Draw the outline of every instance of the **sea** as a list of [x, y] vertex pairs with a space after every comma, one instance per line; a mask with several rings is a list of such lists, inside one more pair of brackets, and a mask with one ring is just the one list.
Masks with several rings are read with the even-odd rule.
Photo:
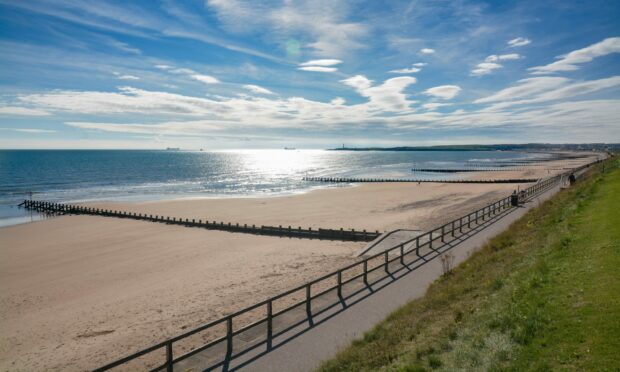
[[158, 150], [0, 150], [0, 226], [7, 226], [39, 220], [46, 217], [26, 210], [18, 206], [24, 199], [32, 199], [68, 203], [92, 201], [125, 201], [129, 202], [184, 198], [262, 197], [301, 193], [320, 188], [349, 186], [341, 184], [332, 184], [304, 181], [303, 176], [370, 177], [383, 177], [409, 179], [448, 179], [456, 176], [448, 173], [413, 172], [412, 168], [453, 168], [479, 165], [491, 167], [523, 159], [544, 158], [547, 154], [503, 151], [344, 151], [287, 149], [279, 150], [176, 151]]

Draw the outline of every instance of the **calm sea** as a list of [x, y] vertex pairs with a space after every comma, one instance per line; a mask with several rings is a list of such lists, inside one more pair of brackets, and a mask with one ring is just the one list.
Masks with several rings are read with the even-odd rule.
[[[207, 152], [175, 151], [52, 150], [0, 150], [0, 226], [26, 222], [39, 218], [16, 206], [25, 198], [65, 202], [75, 202], [99, 200], [132, 201], [187, 197], [217, 197], [262, 196], [298, 193], [329, 185], [303, 181], [302, 176], [343, 176], [413, 178], [412, 167], [455, 167], [476, 163], [492, 165], [502, 161], [543, 155], [512, 152], [482, 151], [360, 152], [311, 150], [250, 150]], [[450, 174], [419, 174], [415, 177], [430, 178], [450, 178]]]

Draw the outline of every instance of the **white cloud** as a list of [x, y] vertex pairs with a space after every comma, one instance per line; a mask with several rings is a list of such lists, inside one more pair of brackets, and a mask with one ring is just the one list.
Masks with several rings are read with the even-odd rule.
[[412, 68], [407, 68], [394, 70], [388, 71], [391, 73], [405, 74], [416, 73], [420, 71], [420, 69], [415, 67], [410, 67]]
[[413, 73], [416, 73], [420, 71], [421, 69], [417, 67], [409, 67], [411, 68], [407, 68], [392, 70], [388, 72], [392, 73], [407, 74]]
[[514, 53], [510, 54], [498, 55], [491, 55], [485, 58], [485, 62], [493, 62], [507, 60], [517, 60], [521, 58], [522, 57], [518, 54]]
[[427, 65], [427, 63], [421, 62], [417, 62], [419, 63], [414, 63], [413, 66], [415, 67], [419, 67], [417, 68], [423, 67]]
[[[333, 1], [316, 1], [300, 2], [286, 1], [276, 6], [254, 1], [230, 0], [208, 0], [207, 5], [216, 12], [219, 20], [228, 31], [238, 33], [246, 33], [265, 32], [269, 37], [284, 42], [293, 39], [300, 39], [299, 34], [303, 35], [303, 40], [308, 40], [303, 47], [308, 48], [316, 55], [332, 57], [344, 55], [349, 51], [354, 49], [365, 48], [366, 44], [361, 40], [368, 34], [369, 25], [357, 22], [346, 21], [351, 6], [345, 2]], [[293, 54], [297, 51], [288, 51]]]
[[[526, 79], [489, 97], [482, 98], [476, 102], [486, 104], [480, 109], [468, 110], [460, 109], [445, 113], [435, 110], [446, 103], [429, 102], [422, 105], [419, 112], [412, 108], [414, 102], [403, 91], [417, 80], [413, 77], [405, 76], [393, 78], [376, 85], [364, 76], [358, 75], [342, 80], [342, 83], [355, 89], [367, 102], [345, 105], [344, 99], [338, 97], [329, 102], [318, 102], [299, 97], [283, 98], [275, 96], [213, 97], [197, 97], [125, 87], [114, 92], [54, 91], [38, 94], [19, 95], [14, 98], [25, 106], [34, 109], [61, 112], [68, 125], [86, 130], [155, 135], [205, 136], [213, 132], [235, 136], [262, 128], [302, 128], [306, 130], [330, 130], [338, 128], [364, 128], [372, 126], [385, 129], [417, 130], [466, 129], [492, 127], [504, 127], [511, 131], [517, 128], [527, 134], [533, 134], [532, 128], [551, 131], [567, 138], [593, 138], [591, 133], [605, 133], [606, 138], [618, 138], [620, 134], [618, 119], [620, 115], [620, 100], [609, 100], [560, 101], [620, 85], [620, 77], [616, 76], [598, 80], [575, 82], [563, 78], [545, 77]], [[129, 116], [136, 118], [135, 122], [121, 121]], [[95, 119], [84, 121], [84, 115], [94, 115]], [[516, 109], [507, 109], [512, 105], [521, 105]], [[438, 94], [448, 97], [447, 90]]]
[[247, 85], [243, 85], [243, 88], [252, 92], [255, 93], [259, 94], [274, 95], [275, 93], [265, 88], [258, 86], [259, 85], [245, 84]]
[[407, 76], [397, 77], [386, 80], [380, 85], [372, 87], [372, 81], [361, 75], [357, 75], [347, 79], [341, 80], [341, 82], [356, 89], [357, 92], [364, 97], [369, 98], [368, 107], [374, 110], [393, 112], [401, 112], [410, 110], [410, 105], [416, 102], [407, 99], [406, 95], [402, 92], [406, 87], [417, 82], [416, 78]]
[[158, 64], [153, 67], [155, 67], [162, 70], [169, 70], [173, 68], [172, 66], [163, 64]]
[[311, 60], [300, 64], [299, 66], [332, 66], [337, 65], [342, 63], [342, 61], [338, 59], [320, 59], [318, 60]]
[[615, 87], [620, 86], [620, 76], [613, 76], [607, 78], [578, 82], [574, 82], [569, 79], [560, 77], [539, 77], [520, 80], [517, 85], [502, 90], [490, 96], [476, 100], [474, 103], [491, 103], [494, 104], [484, 110], [491, 111], [504, 110], [509, 107], [517, 105], [536, 104], [552, 101], [565, 100], [578, 96], [593, 93], [602, 90]]
[[428, 103], [421, 105], [427, 110], [432, 111], [437, 109], [438, 108], [446, 106], [450, 106], [453, 104], [449, 103], [444, 103], [430, 102], [432, 103]]
[[497, 55], [494, 54], [487, 56], [483, 62], [478, 64], [471, 72], [471, 76], [480, 76], [489, 74], [498, 69], [503, 68], [503, 64], [496, 63], [500, 61], [517, 60], [521, 58], [520, 54], [514, 53], [509, 54]]
[[519, 80], [515, 86], [503, 89], [490, 96], [478, 99], [473, 103], [491, 103], [519, 99], [532, 96], [546, 91], [556, 89], [570, 81], [569, 79], [561, 77], [541, 77], [537, 78], [531, 78]]
[[47, 116], [51, 115], [50, 113], [40, 109], [35, 109], [23, 107], [7, 106], [4, 107], [0, 107], [0, 115], [15, 116]]
[[340, 81], [343, 83], [354, 88], [359, 91], [369, 88], [372, 86], [372, 80], [367, 79], [365, 76], [361, 75], [356, 75]]
[[531, 40], [522, 37], [518, 37], [516, 38], [511, 40], [506, 43], [511, 47], [519, 47], [527, 45], [531, 43]]
[[311, 66], [306, 66], [302, 67], [298, 67], [298, 70], [308, 71], [315, 72], [334, 72], [338, 71], [338, 69], [333, 67], [312, 66]]
[[132, 75], [119, 75], [118, 74], [117, 79], [124, 80], [140, 80], [140, 78], [136, 76]]
[[422, 48], [420, 51], [420, 53], [425, 54], [434, 54], [435, 52], [435, 50], [430, 48]]
[[53, 130], [40, 129], [28, 128], [0, 128], [0, 130], [11, 131], [26, 133], [54, 133], [57, 131]]
[[620, 37], [613, 37], [581, 49], [573, 51], [565, 55], [557, 57], [559, 60], [548, 65], [529, 68], [528, 70], [532, 71], [532, 74], [547, 74], [551, 73], [573, 71], [579, 69], [578, 65], [592, 61], [595, 58], [614, 53], [620, 53]]
[[492, 72], [492, 71], [503, 67], [501, 64], [489, 62], [482, 62], [484, 63], [479, 63], [476, 67], [476, 68], [471, 71], [471, 75], [478, 76], [480, 76], [488, 74]]
[[427, 95], [444, 99], [451, 99], [458, 95], [461, 90], [460, 86], [452, 85], [442, 85], [444, 86], [439, 86], [428, 89], [424, 92]]
[[206, 84], [216, 84], [220, 82], [219, 80], [214, 77], [207, 75], [198, 74], [197, 74], [190, 75], [191, 78]]

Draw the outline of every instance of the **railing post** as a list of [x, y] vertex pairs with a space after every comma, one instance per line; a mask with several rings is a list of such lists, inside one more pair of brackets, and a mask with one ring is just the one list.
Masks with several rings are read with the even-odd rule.
[[389, 261], [388, 251], [385, 251], [384, 254], [384, 268], [385, 272], [389, 275], [390, 273], [388, 269], [388, 259]]
[[400, 247], [400, 261], [402, 266], [404, 266], [405, 265], [404, 260], [404, 244], [401, 244]]
[[368, 286], [369, 286], [367, 278], [368, 270], [368, 262], [369, 261], [365, 260], [363, 262], [363, 280], [365, 285]]
[[468, 229], [471, 229], [471, 214], [468, 214]]
[[419, 256], [419, 246], [420, 248], [419, 241], [419, 237], [420, 236], [416, 237], [416, 255]]
[[313, 322], [311, 308], [311, 285], [309, 282], [306, 286], [306, 311], [308, 319], [309, 324], [312, 328]]
[[228, 316], [226, 323], [227, 332], [226, 335], [226, 343], [227, 347], [226, 354], [226, 358], [224, 366], [224, 370], [228, 370], [228, 366], [232, 355], [233, 349], [233, 320], [232, 316]]
[[433, 243], [433, 231], [431, 230], [429, 234], [429, 247], [432, 251], [433, 247], [432, 245]]
[[453, 220], [451, 224], [451, 236], [454, 237], [455, 235], [455, 221]]
[[444, 237], [445, 233], [445, 225], [442, 225], [441, 230], [441, 239], [442, 243], [445, 243]]
[[342, 272], [339, 270], [337, 273], [337, 294], [338, 298], [342, 300]]
[[267, 304], [267, 349], [270, 350], [272, 349], [273, 326], [273, 308], [272, 301], [270, 298]]
[[172, 342], [168, 342], [166, 345], [166, 371], [169, 372], [173, 372], [173, 353]]

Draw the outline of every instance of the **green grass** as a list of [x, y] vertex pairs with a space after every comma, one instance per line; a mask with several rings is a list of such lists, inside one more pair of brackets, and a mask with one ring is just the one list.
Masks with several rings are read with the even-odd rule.
[[352, 371], [375, 370], [398, 371], [449, 370], [534, 370], [538, 371], [561, 370], [620, 371], [620, 171], [618, 159], [605, 162], [606, 172], [601, 172], [601, 166], [595, 167], [585, 179], [531, 211], [453, 271], [435, 282], [425, 296], [402, 307], [346, 349], [320, 367], [320, 371]]

